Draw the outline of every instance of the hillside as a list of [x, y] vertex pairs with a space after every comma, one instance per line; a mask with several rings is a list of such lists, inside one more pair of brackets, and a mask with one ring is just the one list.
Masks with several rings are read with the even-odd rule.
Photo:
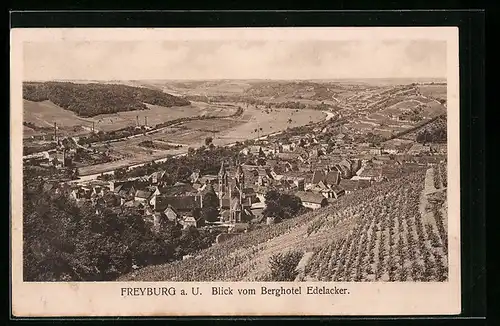
[[23, 99], [35, 102], [49, 101], [62, 108], [73, 112], [82, 117], [91, 117], [96, 115], [136, 110], [148, 110], [147, 104], [156, 105], [165, 107], [180, 106], [185, 106], [191, 104], [187, 100], [168, 94], [158, 90], [141, 87], [134, 87], [125, 85], [92, 83], [82, 84], [67, 82], [25, 82], [23, 85]]
[[235, 237], [202, 251], [194, 258], [163, 265], [147, 267], [118, 279], [123, 281], [271, 281], [269, 259], [277, 254], [296, 250], [309, 259], [298, 264], [304, 268], [296, 280], [347, 281], [442, 281], [447, 279], [447, 242], [446, 221], [443, 217], [445, 199], [428, 201], [424, 191], [424, 180], [434, 174], [421, 171], [399, 179], [382, 183], [343, 197], [328, 207], [271, 226], [267, 226]]

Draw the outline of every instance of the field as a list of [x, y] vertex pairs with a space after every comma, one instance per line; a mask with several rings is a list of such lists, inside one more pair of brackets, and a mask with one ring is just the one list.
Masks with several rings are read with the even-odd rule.
[[[429, 174], [422, 170], [394, 181], [385, 182], [340, 198], [330, 206], [286, 221], [242, 234], [198, 253], [194, 258], [164, 265], [146, 267], [123, 277], [118, 281], [269, 281], [269, 257], [292, 250], [311, 255], [305, 266], [305, 271], [295, 280], [327, 281], [445, 281], [448, 276], [446, 219], [442, 215], [425, 214], [428, 204], [423, 185], [429, 183], [425, 178]], [[446, 203], [442, 201], [433, 209], [444, 213]]]
[[229, 119], [212, 119], [210, 120], [197, 120], [186, 122], [176, 126], [177, 128], [195, 130], [201, 131], [216, 132], [220, 132], [228, 129], [234, 126], [240, 122]]
[[140, 126], [144, 125], [146, 116], [149, 127], [159, 123], [173, 120], [178, 118], [205, 115], [212, 115], [223, 116], [232, 114], [236, 109], [235, 107], [209, 105], [205, 103], [196, 102], [188, 106], [176, 107], [164, 107], [153, 105], [148, 105], [149, 110], [144, 110], [121, 112], [110, 114], [97, 115], [91, 118], [84, 118], [78, 117], [75, 113], [61, 108], [49, 101], [35, 102], [24, 100], [24, 121], [33, 123], [38, 126], [45, 127], [52, 127], [56, 121], [58, 126], [69, 134], [73, 134], [72, 131], [75, 126], [82, 126], [90, 132], [93, 122], [96, 130], [109, 131], [136, 125], [138, 116]]
[[446, 100], [447, 98], [447, 89], [446, 85], [421, 85], [418, 87], [422, 95], [428, 97], [433, 98], [438, 100], [441, 99]]
[[23, 118], [24, 122], [30, 122], [40, 127], [53, 127], [55, 121], [60, 128], [71, 130], [72, 127], [80, 125], [89, 126], [93, 126], [91, 121], [93, 120], [79, 117], [74, 113], [58, 106], [49, 101], [35, 102], [23, 100]]

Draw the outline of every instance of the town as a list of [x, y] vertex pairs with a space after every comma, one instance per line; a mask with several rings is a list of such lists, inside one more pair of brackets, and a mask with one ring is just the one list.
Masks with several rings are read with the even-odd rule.
[[[201, 170], [196, 166], [181, 166], [183, 177], [162, 168], [161, 163], [150, 163], [156, 167], [151, 174], [141, 165], [112, 173], [102, 173], [93, 180], [79, 181], [74, 162], [97, 155], [95, 151], [79, 144], [75, 137], [59, 137], [56, 122], [52, 134], [44, 137], [57, 144], [53, 150], [24, 156], [25, 165], [68, 171], [69, 179], [64, 182], [46, 180], [45, 188], [53, 191], [64, 187], [77, 203], [91, 203], [97, 215], [106, 208], [117, 212], [124, 208], [137, 210], [152, 227], [157, 227], [164, 221], [179, 224], [183, 227], [212, 228], [221, 232], [217, 242], [226, 240], [231, 236], [265, 224], [279, 223], [283, 215], [267, 208], [266, 197], [271, 191], [300, 199], [303, 212], [324, 207], [344, 196], [378, 183], [393, 179], [420, 169], [442, 163], [446, 160], [446, 139], [442, 137], [436, 141], [422, 139], [423, 132], [433, 125], [442, 128], [445, 111], [436, 110], [435, 106], [443, 107], [445, 100], [425, 98], [414, 84], [367, 92], [346, 98], [340, 110], [340, 104], [331, 110], [327, 120], [287, 129], [281, 132], [227, 145], [232, 154], [217, 161], [216, 173], [206, 173], [207, 169], [215, 172], [215, 166]], [[208, 136], [203, 147], [197, 149], [197, 155], [212, 151], [214, 139]], [[169, 160], [179, 160], [188, 153], [177, 157], [171, 156]]]

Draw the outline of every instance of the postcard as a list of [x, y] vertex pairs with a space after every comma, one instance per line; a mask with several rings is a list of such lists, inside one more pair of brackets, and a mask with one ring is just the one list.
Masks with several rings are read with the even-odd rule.
[[453, 27], [317, 27], [311, 28], [28, 28], [11, 29], [11, 172], [12, 314], [17, 317], [76, 316], [258, 316], [451, 315], [461, 313], [460, 264], [460, 186], [458, 29]]

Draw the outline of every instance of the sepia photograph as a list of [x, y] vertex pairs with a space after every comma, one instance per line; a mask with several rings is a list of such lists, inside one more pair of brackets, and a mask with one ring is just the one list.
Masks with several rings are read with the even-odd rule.
[[[179, 32], [157, 29], [129, 38], [125, 31], [108, 34], [74, 31], [25, 31], [19, 43], [17, 79], [18, 100], [10, 109], [18, 115], [19, 173], [19, 209], [12, 217], [19, 251], [13, 272], [22, 284], [93, 284], [124, 283], [116, 297], [144, 295], [149, 290], [153, 296], [170, 295], [170, 287], [185, 282], [208, 282], [280, 284], [248, 294], [351, 294], [342, 284], [449, 284], [452, 277], [454, 289], [459, 291], [459, 265], [458, 72], [458, 52], [447, 33], [399, 28], [399, 33], [378, 33], [375, 28], [324, 33], [309, 29], [300, 34], [293, 29], [246, 29], [202, 29]], [[209, 286], [204, 301], [212, 296], [233, 295], [233, 287]], [[129, 287], [134, 282], [168, 282], [148, 290]]]

